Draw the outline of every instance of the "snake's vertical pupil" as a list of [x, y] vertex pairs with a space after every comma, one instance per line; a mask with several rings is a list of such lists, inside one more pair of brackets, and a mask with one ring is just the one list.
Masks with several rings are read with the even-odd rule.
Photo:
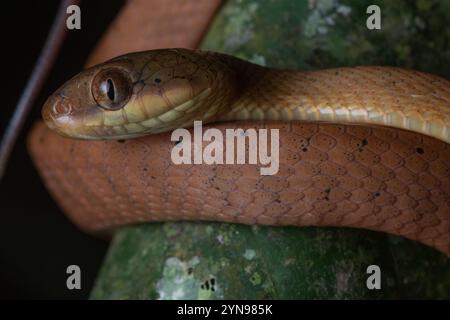
[[107, 79], [107, 94], [108, 98], [112, 101], [114, 101], [115, 97], [115, 93], [114, 84], [112, 80], [111, 79]]
[[132, 92], [132, 86], [130, 76], [124, 71], [117, 68], [109, 68], [100, 71], [94, 78], [92, 82], [91, 89], [92, 95], [98, 106], [106, 110], [117, 110], [121, 108], [126, 104], [130, 97]]

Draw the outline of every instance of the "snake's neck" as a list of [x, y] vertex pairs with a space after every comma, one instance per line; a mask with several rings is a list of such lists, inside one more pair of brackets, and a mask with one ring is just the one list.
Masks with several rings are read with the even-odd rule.
[[450, 82], [440, 77], [415, 71], [389, 67], [364, 67], [340, 68], [306, 72], [277, 70], [259, 66], [237, 59], [226, 62], [236, 70], [239, 92], [228, 113], [221, 117], [219, 121], [238, 120], [260, 120], [315, 121], [339, 123], [386, 126], [409, 130], [437, 138], [450, 143]]

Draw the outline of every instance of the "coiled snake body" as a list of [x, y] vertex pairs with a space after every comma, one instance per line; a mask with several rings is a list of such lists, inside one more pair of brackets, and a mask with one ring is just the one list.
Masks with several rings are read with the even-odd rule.
[[[98, 231], [140, 221], [175, 220], [214, 220], [253, 224], [313, 226], [351, 226], [393, 233], [420, 241], [450, 255], [450, 84], [447, 80], [428, 74], [396, 68], [378, 67], [342, 68], [311, 72], [280, 71], [262, 67], [222, 54], [181, 49], [164, 49], [125, 55], [88, 69], [71, 79], [49, 98], [43, 109], [43, 117], [49, 127], [66, 136], [85, 139], [112, 139], [125, 141], [92, 141], [70, 140], [60, 143], [61, 137], [46, 132], [42, 126], [38, 126], [30, 144], [32, 152], [53, 193], [74, 221], [85, 229]], [[166, 132], [181, 127], [191, 127], [194, 120], [202, 120], [223, 131], [227, 128], [280, 128], [280, 171], [275, 176], [261, 176], [256, 165], [176, 165], [171, 162], [170, 151], [174, 144]], [[51, 154], [53, 160], [41, 161], [43, 151]], [[76, 160], [77, 166], [66, 165]], [[38, 147], [47, 144], [46, 151]], [[77, 188], [71, 187], [76, 180]]]

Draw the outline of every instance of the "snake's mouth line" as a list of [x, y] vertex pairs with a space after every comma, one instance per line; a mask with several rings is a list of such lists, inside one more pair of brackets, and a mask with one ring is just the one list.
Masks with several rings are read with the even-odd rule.
[[260, 165], [260, 175], [276, 175], [279, 170], [279, 129], [273, 128], [268, 129], [240, 128], [226, 129], [225, 132], [215, 128], [209, 128], [203, 132], [202, 121], [194, 121], [193, 129], [190, 131], [184, 128], [179, 128], [174, 130], [171, 135], [171, 141], [175, 143], [171, 151], [171, 162], [177, 165], [184, 164], [203, 164], [212, 165], [225, 164], [229, 165], [242, 164]]

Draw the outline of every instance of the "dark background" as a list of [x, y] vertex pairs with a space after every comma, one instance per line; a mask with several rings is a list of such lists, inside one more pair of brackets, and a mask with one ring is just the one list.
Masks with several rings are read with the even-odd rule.
[[[66, 80], [82, 69], [84, 63], [105, 30], [123, 5], [123, 1], [81, 1], [81, 30], [73, 30], [69, 32], [55, 65], [52, 70], [15, 147], [3, 180], [0, 185], [0, 299], [87, 299], [107, 249], [106, 242], [83, 233], [68, 221], [47, 192], [33, 165], [26, 149], [25, 140], [31, 126], [40, 116], [40, 108], [47, 97]], [[0, 133], [4, 130], [5, 126], [13, 111], [42, 47], [58, 7], [58, 1], [11, 1], [2, 3], [1, 53], [2, 51], [1, 76], [2, 82], [0, 116]], [[82, 275], [82, 290], [67, 290], [66, 285], [66, 267], [72, 264], [80, 265]]]

